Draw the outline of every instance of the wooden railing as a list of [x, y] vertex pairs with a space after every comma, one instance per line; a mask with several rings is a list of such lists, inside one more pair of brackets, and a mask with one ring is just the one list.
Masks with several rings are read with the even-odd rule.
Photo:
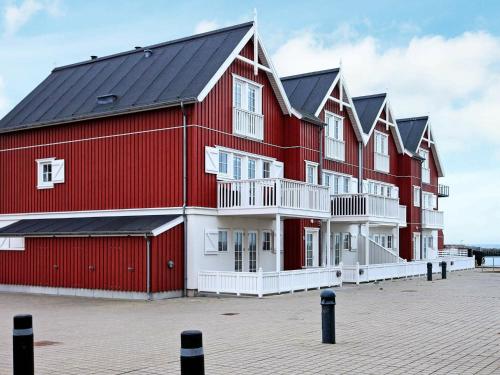
[[423, 209], [422, 212], [423, 212], [422, 225], [428, 228], [432, 228], [443, 229], [444, 227], [444, 215], [442, 211], [433, 210], [429, 209]]
[[345, 160], [345, 142], [329, 137], [325, 137], [325, 157], [328, 158], [343, 161]]
[[332, 195], [332, 216], [369, 216], [383, 218], [400, 219], [400, 210], [399, 199], [369, 194], [340, 194], [338, 195]]
[[375, 152], [374, 167], [375, 170], [387, 173], [389, 172], [390, 160], [390, 156], [388, 155]]
[[256, 272], [209, 271], [200, 271], [198, 274], [198, 291], [202, 292], [225, 293], [240, 295], [255, 295], [261, 297], [267, 294], [273, 294], [285, 292], [292, 292], [300, 290], [317, 289], [324, 287], [338, 286], [342, 284], [341, 277], [341, 264], [337, 267], [322, 267], [297, 270], [274, 272], [263, 272], [261, 268]]
[[260, 140], [263, 140], [264, 119], [263, 115], [241, 109], [233, 107], [233, 133], [239, 135]]
[[276, 178], [271, 179], [260, 179], [225, 181], [219, 181], [217, 190], [218, 194], [217, 200], [219, 209], [264, 208], [273, 207], [295, 209], [324, 212], [329, 212], [329, 194], [328, 187], [298, 181]]

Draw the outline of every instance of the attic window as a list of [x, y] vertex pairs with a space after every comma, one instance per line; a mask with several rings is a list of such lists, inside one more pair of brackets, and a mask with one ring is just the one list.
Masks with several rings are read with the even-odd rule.
[[97, 104], [101, 105], [110, 104], [114, 103], [117, 99], [117, 96], [112, 94], [108, 94], [110, 95], [106, 95], [98, 96], [97, 99]]
[[145, 49], [144, 52], [144, 56], [145, 58], [149, 58], [153, 53], [154, 52], [150, 49]]

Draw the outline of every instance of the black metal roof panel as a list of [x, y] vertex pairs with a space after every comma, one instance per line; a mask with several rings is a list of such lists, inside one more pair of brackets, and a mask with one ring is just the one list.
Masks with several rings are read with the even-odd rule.
[[293, 108], [295, 109], [305, 116], [312, 116], [316, 118], [315, 114], [324, 99], [329, 93], [329, 91], [339, 72], [339, 68], [335, 69], [327, 70], [285, 77], [281, 78], [283, 86]]
[[68, 218], [46, 219], [28, 219], [22, 220], [2, 228], [0, 228], [0, 236], [5, 237], [11, 237], [15, 236], [26, 237], [49, 236], [62, 236], [121, 235], [125, 236], [132, 235], [152, 235], [153, 230], [179, 217], [181, 215], [152, 215], [150, 216], [125, 216], [103, 217]]
[[[57, 68], [36, 88], [0, 121], [0, 132], [10, 131], [96, 117], [108, 114], [123, 113], [145, 108], [164, 106], [182, 101], [194, 101], [253, 25], [249, 22], [231, 27], [100, 58]], [[99, 104], [98, 97], [107, 97], [110, 101]]]
[[386, 97], [386, 93], [364, 96], [352, 98], [355, 106], [355, 108], [362, 126], [364, 133], [369, 134], [373, 125]]
[[418, 117], [402, 119], [397, 119], [396, 122], [404, 145], [407, 150], [413, 153], [417, 153], [417, 149], [424, 132], [428, 119], [427, 115], [422, 117]]

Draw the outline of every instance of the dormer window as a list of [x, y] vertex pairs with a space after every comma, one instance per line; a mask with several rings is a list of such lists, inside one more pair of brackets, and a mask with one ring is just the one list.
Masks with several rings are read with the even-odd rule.
[[325, 121], [326, 125], [325, 132], [325, 155], [327, 158], [344, 161], [345, 159], [345, 148], [343, 134], [343, 117], [334, 114], [329, 112], [325, 112]]
[[375, 140], [374, 138], [375, 143], [374, 152], [374, 169], [381, 172], [388, 173], [389, 169], [390, 160], [388, 150], [388, 135], [378, 131], [374, 131]]
[[242, 77], [234, 75], [233, 78], [233, 133], [237, 135], [259, 140], [263, 140], [263, 127], [262, 104], [262, 85]]
[[422, 162], [422, 168], [421, 172], [422, 176], [422, 182], [425, 183], [429, 184], [430, 182], [430, 169], [429, 158], [429, 154], [428, 150], [420, 149], [418, 153], [424, 160]]

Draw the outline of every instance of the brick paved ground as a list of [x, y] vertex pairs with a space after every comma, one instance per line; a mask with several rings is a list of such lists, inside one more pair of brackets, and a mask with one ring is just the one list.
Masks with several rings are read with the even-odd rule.
[[[31, 312], [34, 316], [35, 340], [56, 341], [60, 344], [36, 348], [36, 374], [178, 374], [179, 333], [185, 329], [201, 329], [204, 333], [207, 374], [494, 374], [500, 374], [500, 274], [465, 271], [449, 274], [448, 280], [437, 280], [431, 283], [421, 279], [391, 281], [337, 289], [337, 345], [320, 345], [320, 318], [319, 291], [302, 292], [291, 295], [271, 296], [260, 300], [252, 298], [216, 298], [206, 297], [149, 302], [132, 302], [56, 297], [0, 294], [0, 374], [11, 374], [11, 318], [16, 313]], [[238, 313], [229, 317], [223, 313]]]

